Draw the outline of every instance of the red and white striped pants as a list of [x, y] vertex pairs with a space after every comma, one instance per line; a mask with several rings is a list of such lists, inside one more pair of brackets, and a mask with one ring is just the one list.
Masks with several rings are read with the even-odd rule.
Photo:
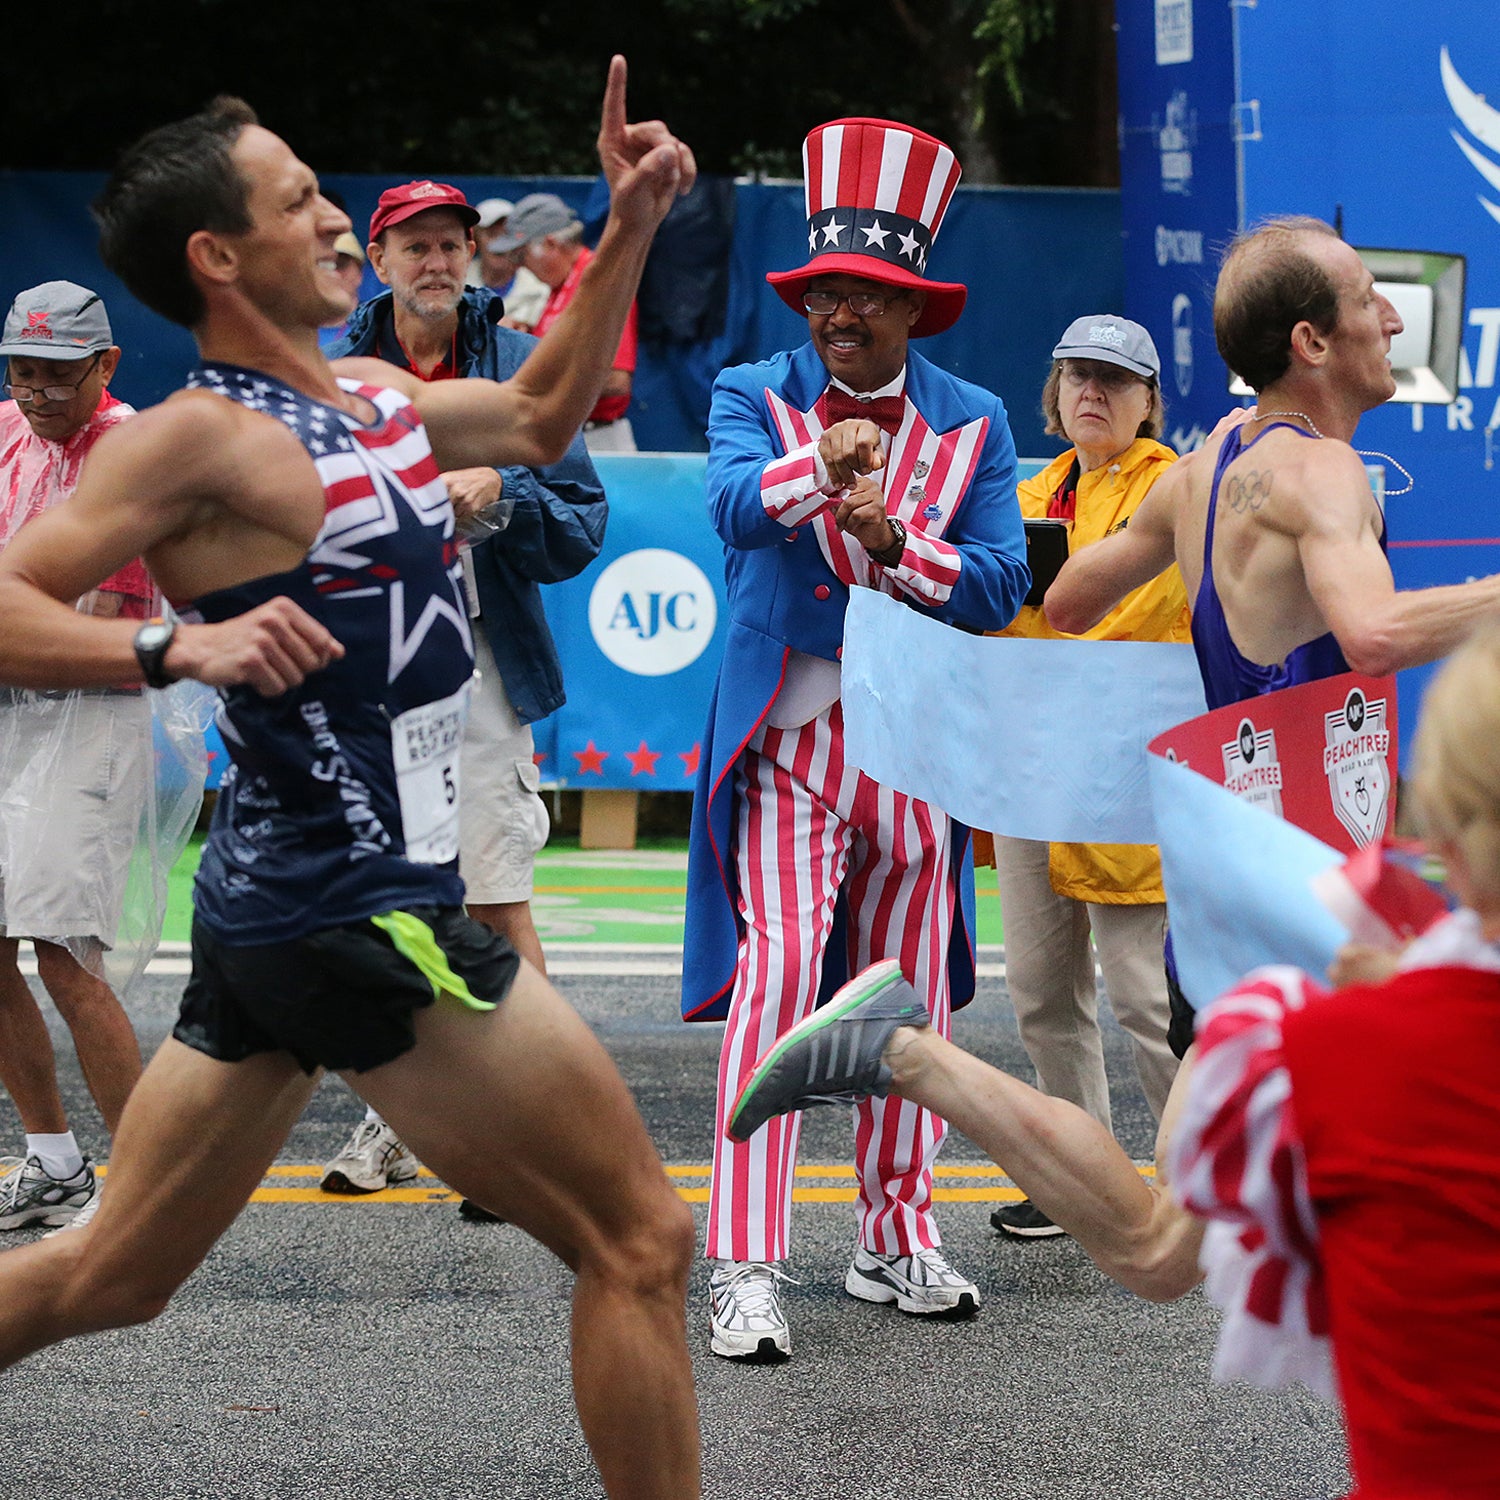
[[[774, 1261], [786, 1258], [800, 1114], [775, 1118], [744, 1145], [728, 1141], [723, 1130], [726, 1115], [758, 1056], [813, 1008], [840, 888], [847, 901], [851, 974], [882, 958], [899, 957], [903, 973], [926, 1000], [940, 1035], [948, 1036], [950, 1015], [946, 960], [956, 892], [947, 815], [937, 809], [879, 784], [844, 764], [841, 707], [837, 702], [804, 726], [783, 730], [765, 726], [753, 737], [736, 767], [738, 904], [744, 925], [721, 1059], [706, 1253], [709, 1258]], [[863, 1101], [854, 1109], [859, 1244], [874, 1253], [903, 1254], [941, 1242], [931, 1212], [932, 1167], [947, 1128], [938, 1115], [893, 1097]]]

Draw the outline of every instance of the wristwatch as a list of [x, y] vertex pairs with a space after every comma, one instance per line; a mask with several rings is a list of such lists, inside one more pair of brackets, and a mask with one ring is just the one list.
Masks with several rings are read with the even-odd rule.
[[904, 552], [907, 534], [904, 524], [898, 519], [892, 516], [887, 516], [888, 523], [895, 535], [895, 541], [889, 546], [879, 551], [869, 550], [870, 557], [882, 566], [893, 568], [899, 565]]
[[164, 669], [164, 658], [175, 637], [176, 622], [157, 617], [142, 624], [134, 636], [133, 647], [145, 684], [154, 689], [164, 689], [179, 680]]

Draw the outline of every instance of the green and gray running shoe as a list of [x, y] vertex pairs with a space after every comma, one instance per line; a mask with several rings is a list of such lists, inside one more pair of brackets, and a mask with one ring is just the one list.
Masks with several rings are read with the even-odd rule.
[[55, 1179], [48, 1174], [37, 1157], [31, 1156], [18, 1168], [0, 1178], [0, 1230], [11, 1230], [37, 1223], [55, 1227], [67, 1224], [94, 1199], [98, 1187], [93, 1168], [87, 1158], [78, 1174], [66, 1179]]
[[892, 1075], [881, 1059], [887, 1041], [897, 1027], [930, 1025], [930, 1013], [901, 973], [898, 960], [888, 959], [869, 967], [838, 990], [829, 1001], [779, 1038], [757, 1063], [735, 1102], [725, 1129], [731, 1139], [742, 1142], [774, 1116], [818, 1104], [848, 1103], [863, 1097], [887, 1095]]

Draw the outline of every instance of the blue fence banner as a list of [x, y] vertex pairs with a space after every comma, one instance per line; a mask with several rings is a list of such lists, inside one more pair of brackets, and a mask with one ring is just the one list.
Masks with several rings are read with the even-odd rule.
[[568, 703], [535, 731], [543, 781], [563, 787], [690, 791], [696, 773], [707, 709], [719, 663], [725, 605], [721, 543], [709, 523], [705, 501], [706, 456], [698, 454], [595, 455], [611, 508], [601, 556], [578, 578], [545, 589], [546, 608], [562, 660]]
[[[923, 352], [945, 369], [998, 393], [1006, 403], [1019, 452], [1057, 451], [1044, 433], [1039, 399], [1052, 348], [1063, 328], [1081, 313], [1118, 309], [1124, 300], [1120, 254], [1120, 194], [1111, 190], [960, 186], [949, 208], [928, 274], [970, 285], [965, 314], [951, 330], [923, 341]], [[804, 264], [806, 256], [804, 201], [800, 183], [731, 183], [733, 221], [722, 332], [692, 341], [642, 338], [630, 416], [640, 447], [657, 451], [703, 451], [712, 381], [725, 366], [768, 358], [806, 338], [806, 326], [764, 282], [765, 272]], [[101, 173], [0, 172], [0, 310], [24, 287], [62, 277], [87, 285], [105, 299], [123, 358], [113, 384], [115, 394], [139, 406], [154, 404], [179, 387], [195, 356], [189, 334], [144, 309], [101, 264], [87, 204], [103, 184]], [[595, 179], [483, 177], [452, 174], [433, 163], [426, 172], [463, 188], [471, 202], [544, 190], [560, 194], [592, 228], [602, 220], [606, 198]], [[342, 194], [361, 240], [379, 195], [395, 177], [325, 173], [322, 182]], [[383, 288], [367, 266], [361, 295], [368, 298]]]
[[842, 678], [847, 760], [880, 782], [932, 803], [971, 826], [1019, 838], [1078, 842], [1149, 843], [1156, 841], [1146, 771], [1148, 742], [1161, 732], [1205, 711], [1203, 690], [1192, 646], [1172, 643], [1033, 640], [974, 636], [927, 617], [884, 594], [855, 589], [846, 617]]

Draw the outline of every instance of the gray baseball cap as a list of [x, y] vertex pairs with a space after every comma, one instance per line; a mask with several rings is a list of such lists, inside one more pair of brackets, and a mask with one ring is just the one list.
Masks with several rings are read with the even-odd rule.
[[1160, 358], [1150, 334], [1139, 324], [1113, 314], [1082, 316], [1071, 323], [1052, 353], [1053, 360], [1069, 358], [1093, 360], [1118, 365], [1146, 379], [1157, 381], [1160, 373]]
[[560, 197], [549, 193], [535, 193], [524, 196], [516, 205], [509, 218], [507, 232], [491, 238], [488, 242], [489, 251], [502, 253], [562, 231], [579, 222], [578, 216]]
[[68, 281], [51, 281], [20, 293], [14, 300], [5, 319], [0, 356], [16, 356], [65, 361], [82, 359], [113, 346], [112, 330], [102, 301], [96, 293]]

